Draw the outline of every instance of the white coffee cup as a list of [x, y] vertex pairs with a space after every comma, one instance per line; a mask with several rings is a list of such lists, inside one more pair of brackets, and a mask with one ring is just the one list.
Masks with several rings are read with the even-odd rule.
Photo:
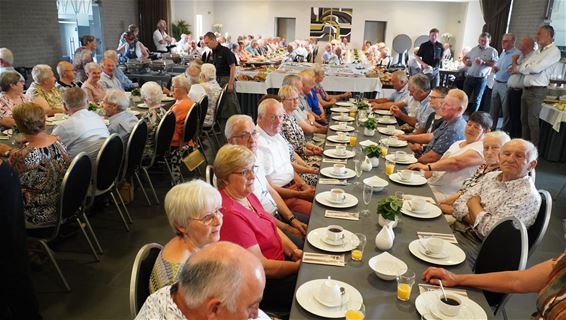
[[318, 295], [318, 299], [324, 304], [331, 306], [338, 306], [341, 302], [342, 297], [341, 296], [340, 285], [329, 277], [321, 284]]
[[334, 164], [333, 166], [333, 170], [334, 174], [338, 175], [342, 175], [346, 173], [346, 168], [344, 164]]
[[64, 120], [65, 116], [65, 114], [63, 113], [55, 113], [54, 116], [54, 120], [58, 121], [63, 120]]
[[336, 225], [331, 225], [327, 227], [326, 233], [327, 239], [331, 241], [336, 242], [340, 241], [344, 239], [344, 231], [343, 227]]
[[411, 170], [402, 170], [400, 171], [399, 172], [400, 178], [404, 181], [410, 181], [412, 179], [413, 175], [413, 171]]
[[428, 251], [432, 254], [438, 254], [442, 252], [443, 252], [444, 245], [445, 243], [443, 239], [431, 237], [426, 240], [425, 245]]
[[340, 155], [341, 156], [346, 154], [346, 146], [342, 145], [337, 145], [335, 149], [335, 153], [336, 155]]
[[347, 125], [347, 122], [339, 122], [338, 124], [339, 128], [344, 129], [346, 129]]
[[395, 154], [395, 160], [398, 161], [403, 161], [407, 159], [407, 153], [404, 151], [396, 151]]
[[446, 298], [448, 299], [448, 303], [443, 301], [445, 296], [441, 294], [439, 296], [438, 307], [440, 312], [445, 315], [452, 317], [456, 316], [459, 312], [462, 304], [462, 299], [458, 294], [450, 293], [446, 293]]
[[337, 131], [338, 140], [343, 141], [347, 140], [346, 139], [346, 134], [343, 132], [339, 131], [338, 133]]
[[351, 103], [355, 103], [356, 101], [356, 99], [354, 98], [349, 98], [349, 102]]
[[409, 205], [412, 211], [415, 212], [421, 212], [425, 209], [426, 203], [425, 199], [414, 197], [410, 200], [409, 201]]
[[330, 190], [330, 200], [336, 203], [342, 203], [345, 201], [346, 195], [344, 190], [339, 188], [335, 188]]

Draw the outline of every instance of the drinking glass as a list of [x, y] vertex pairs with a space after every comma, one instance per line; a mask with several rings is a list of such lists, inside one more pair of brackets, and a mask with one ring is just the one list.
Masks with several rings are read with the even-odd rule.
[[403, 201], [404, 197], [404, 193], [401, 191], [396, 191], [395, 193], [395, 197], [402, 201]]
[[395, 169], [395, 161], [387, 160], [386, 158], [385, 167], [385, 172], [388, 176], [394, 173]]
[[381, 146], [381, 154], [384, 158], [388, 155], [389, 147], [387, 143], [382, 143]]
[[397, 279], [397, 298], [402, 301], [407, 301], [409, 300], [411, 295], [412, 287], [414, 285], [415, 279], [415, 274], [413, 271], [409, 270], [402, 275], [398, 275], [396, 279]]
[[360, 184], [359, 179], [362, 174], [362, 163], [359, 159], [355, 159], [354, 162], [354, 166], [357, 179], [354, 183], [354, 185], [358, 185]]
[[349, 136], [349, 143], [351, 147], [354, 147], [356, 145], [357, 141], [357, 135], [354, 133]]
[[361, 233], [355, 233], [355, 237], [359, 240], [359, 244], [353, 249], [352, 250], [351, 255], [351, 259], [354, 261], [361, 261], [363, 257], [363, 253], [366, 243], [367, 243], [367, 239], [365, 235]]
[[349, 301], [347, 304], [346, 308], [347, 310], [345, 314], [345, 319], [348, 320], [364, 320], [365, 316], [365, 306], [362, 302], [358, 301]]
[[366, 206], [366, 208], [365, 209], [361, 211], [362, 215], [366, 216], [369, 214], [369, 210], [368, 210], [370, 202], [371, 202], [373, 193], [373, 187], [369, 185], [364, 183], [363, 188], [363, 201]]

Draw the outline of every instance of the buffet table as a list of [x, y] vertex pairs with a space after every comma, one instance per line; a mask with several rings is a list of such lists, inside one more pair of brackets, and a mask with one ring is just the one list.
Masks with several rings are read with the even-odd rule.
[[566, 162], [566, 111], [558, 109], [552, 105], [546, 104], [544, 103], [540, 112], [540, 128], [539, 151], [541, 157], [545, 160], [559, 162]]

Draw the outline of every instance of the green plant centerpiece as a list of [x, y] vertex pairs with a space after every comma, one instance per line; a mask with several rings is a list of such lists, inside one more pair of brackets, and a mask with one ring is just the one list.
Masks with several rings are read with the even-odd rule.
[[381, 216], [384, 220], [395, 221], [398, 215], [400, 215], [402, 206], [402, 200], [395, 196], [389, 196], [382, 199], [378, 201], [377, 212], [378, 216]]
[[132, 90], [131, 93], [132, 96], [139, 96], [137, 97], [141, 96], [141, 92], [139, 88], [136, 88]]
[[368, 146], [363, 149], [364, 152], [368, 158], [379, 158], [381, 154], [381, 147], [373, 144]]
[[364, 129], [365, 128], [369, 130], [375, 130], [377, 127], [377, 123], [375, 119], [376, 118], [369, 118], [365, 121], [364, 125]]
[[356, 103], [356, 106], [358, 110], [367, 110], [370, 106], [368, 102], [364, 100], [360, 100], [360, 101]]
[[98, 108], [98, 105], [94, 102], [89, 102], [88, 109], [90, 111], [94, 111], [96, 112]]

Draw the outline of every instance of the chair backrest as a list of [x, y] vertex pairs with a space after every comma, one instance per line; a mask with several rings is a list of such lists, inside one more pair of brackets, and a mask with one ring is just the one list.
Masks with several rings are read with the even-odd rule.
[[128, 177], [131, 177], [136, 170], [140, 167], [143, 156], [145, 144], [146, 144], [148, 136], [148, 129], [147, 124], [144, 120], [140, 120], [135, 126], [132, 131], [128, 139], [126, 147], [124, 163], [121, 174], [119, 180], [120, 181]]
[[[528, 252], [528, 238], [526, 229], [523, 223], [515, 217], [510, 217], [501, 221], [496, 225], [485, 239], [478, 254], [474, 270], [476, 274], [504, 271], [521, 270], [525, 269]], [[495, 309], [494, 315], [503, 307], [509, 296], [508, 294], [496, 293], [484, 291], [484, 294], [490, 306]]]
[[163, 247], [162, 245], [155, 243], [150, 243], [144, 245], [138, 252], [134, 261], [131, 274], [130, 287], [130, 292], [129, 296], [130, 300], [130, 311], [133, 319], [135, 317], [143, 305], [148, 296], [150, 295], [149, 290], [149, 279], [156, 260]]
[[175, 113], [170, 109], [161, 120], [156, 131], [155, 136], [155, 147], [153, 157], [151, 162], [152, 166], [156, 157], [164, 155], [168, 151], [175, 132], [176, 122]]
[[106, 139], [98, 153], [95, 168], [95, 175], [94, 183], [97, 193], [105, 192], [113, 187], [118, 177], [123, 159], [124, 149], [123, 143], [120, 137], [116, 134], [112, 134]]
[[207, 165], [205, 174], [206, 182], [215, 187], [217, 187], [216, 178], [215, 174], [214, 173], [214, 169], [212, 165]]
[[209, 105], [208, 104], [208, 96], [204, 95], [201, 99], [198, 104], [199, 108], [199, 128], [202, 130], [207, 113]]
[[219, 115], [221, 115], [223, 110], [224, 102], [225, 98], [225, 94], [227, 87], [227, 85], [225, 85], [220, 94], [218, 98], [216, 107], [214, 121], [219, 123], [219, 119], [220, 119]]
[[529, 252], [529, 256], [531, 255], [542, 240], [546, 232], [549, 222], [551, 214], [552, 208], [552, 198], [549, 192], [545, 190], [539, 190], [539, 194], [541, 195], [541, 205], [535, 221], [533, 225], [529, 227], [528, 232]]
[[186, 117], [184, 122], [182, 138], [183, 143], [187, 141], [193, 140], [198, 131], [199, 127], [198, 128], [199, 120], [199, 108], [196, 102], [191, 108]]

